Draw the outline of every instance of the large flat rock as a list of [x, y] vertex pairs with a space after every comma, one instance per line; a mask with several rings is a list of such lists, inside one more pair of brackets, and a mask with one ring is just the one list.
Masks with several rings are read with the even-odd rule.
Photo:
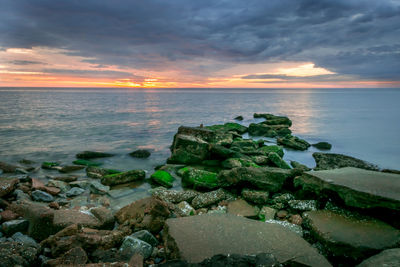
[[239, 254], [243, 255], [248, 254], [272, 253], [280, 263], [289, 262], [311, 266], [331, 266], [331, 264], [314, 248], [302, 238], [296, 234], [279, 225], [271, 224], [266, 223], [228, 214], [207, 214], [203, 215], [170, 219], [166, 221], [165, 228], [166, 232], [165, 239], [167, 254], [170, 259], [181, 258], [191, 263], [198, 263], [217, 254]]
[[310, 171], [295, 179], [295, 184], [303, 187], [303, 189], [313, 191], [318, 194], [325, 190], [336, 192], [344, 201], [346, 205], [361, 208], [387, 208], [395, 210], [400, 210], [400, 175], [373, 171], [350, 167], [345, 168], [319, 171]]
[[311, 233], [320, 241], [325, 245], [333, 256], [348, 257], [355, 259], [361, 259], [368, 255], [371, 255], [384, 249], [395, 247], [400, 243], [400, 231], [381, 221], [366, 217], [348, 216], [325, 210], [313, 211], [304, 213], [305, 222], [310, 228]]
[[356, 267], [396, 267], [400, 266], [400, 248], [395, 248], [393, 249], [389, 249], [384, 251], [365, 260], [360, 264]]

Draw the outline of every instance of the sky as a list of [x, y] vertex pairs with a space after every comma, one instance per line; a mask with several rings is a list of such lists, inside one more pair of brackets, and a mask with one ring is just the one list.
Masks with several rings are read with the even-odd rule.
[[0, 0], [0, 86], [39, 87], [147, 87], [261, 88], [400, 87], [400, 0], [225, 0], [148, 0], [144, 1], [122, 0], [72, 0], [66, 1], [44, 0]]

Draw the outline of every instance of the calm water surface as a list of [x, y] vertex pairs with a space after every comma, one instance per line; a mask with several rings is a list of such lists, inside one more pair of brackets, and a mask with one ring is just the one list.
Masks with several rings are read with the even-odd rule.
[[[170, 152], [168, 148], [179, 125], [196, 126], [201, 124], [208, 125], [228, 122], [238, 115], [244, 116], [243, 125], [258, 121], [252, 118], [253, 113], [271, 113], [289, 116], [293, 122], [292, 130], [294, 134], [311, 142], [328, 141], [334, 146], [331, 152], [342, 153], [360, 158], [376, 164], [383, 168], [400, 169], [400, 89], [289, 89], [264, 90], [244, 89], [150, 89], [106, 89], [0, 88], [0, 160], [13, 163], [23, 158], [32, 159], [36, 161], [52, 160], [70, 164], [76, 153], [85, 150], [97, 150], [117, 153], [115, 157], [102, 160], [104, 166], [125, 170], [137, 168], [143, 168], [150, 171], [158, 164], [164, 163]], [[316, 150], [312, 148], [305, 152], [286, 151], [285, 160], [297, 160], [311, 167], [315, 165], [311, 155]], [[127, 153], [140, 148], [152, 149], [152, 157], [143, 160], [130, 158]]]

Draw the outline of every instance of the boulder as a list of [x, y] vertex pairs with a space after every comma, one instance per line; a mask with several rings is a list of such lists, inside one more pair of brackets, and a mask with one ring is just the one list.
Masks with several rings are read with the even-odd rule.
[[244, 200], [243, 199], [240, 199], [229, 202], [227, 206], [227, 213], [239, 216], [242, 216], [252, 218], [257, 217], [257, 216], [259, 212], [259, 208], [256, 207], [251, 205]]
[[310, 144], [306, 141], [295, 136], [290, 135], [286, 135], [286, 136], [282, 138], [278, 138], [277, 141], [278, 144], [295, 150], [307, 150], [310, 146]]
[[281, 146], [273, 145], [269, 145], [271, 146], [263, 146], [257, 150], [263, 155], [268, 156], [269, 154], [269, 153], [273, 152], [277, 153], [281, 158], [282, 156], [283, 158], [284, 154], [283, 150]]
[[157, 240], [149, 231], [145, 230], [140, 230], [142, 231], [138, 231], [130, 235], [131, 237], [139, 239], [146, 242], [147, 243], [154, 247], [158, 245], [158, 241]]
[[192, 206], [196, 209], [197, 209], [210, 206], [228, 198], [229, 197], [228, 193], [224, 190], [223, 189], [219, 189], [217, 190], [201, 194], [195, 197], [192, 201]]
[[75, 156], [79, 159], [88, 159], [99, 158], [110, 157], [115, 156], [112, 154], [100, 152], [90, 151], [84, 151], [79, 153]]
[[9, 266], [34, 266], [41, 265], [37, 263], [38, 249], [27, 244], [20, 243], [16, 242], [0, 242], [0, 266], [4, 267]]
[[400, 266], [400, 248], [392, 248], [394, 249], [389, 249], [385, 250], [380, 253], [369, 258], [363, 261], [361, 264], [357, 265], [357, 267], [379, 267], [377, 266], [384, 267], [395, 267]]
[[151, 194], [156, 197], [157, 197], [166, 202], [174, 203], [175, 204], [179, 203], [183, 201], [191, 202], [196, 196], [200, 194], [201, 193], [192, 190], [180, 191], [172, 190], [168, 190], [162, 187], [159, 187], [152, 190], [151, 189]]
[[252, 167], [244, 167], [240, 168], [236, 168], [231, 170], [225, 170], [220, 172], [218, 178], [221, 184], [225, 186], [229, 186], [234, 185], [241, 183], [248, 183], [260, 189], [272, 192], [276, 192], [280, 190], [283, 186], [287, 179], [291, 177], [291, 173], [290, 170], [280, 169], [281, 168], [265, 167], [256, 168]]
[[325, 150], [329, 150], [333, 147], [332, 146], [330, 143], [326, 142], [317, 142], [319, 143], [312, 144], [312, 146], [318, 148], [316, 149]]
[[120, 173], [105, 175], [101, 180], [102, 184], [111, 186], [114, 185], [127, 183], [132, 182], [138, 180], [143, 180], [145, 177], [145, 171], [141, 170], [131, 170], [131, 171]]
[[182, 175], [182, 184], [187, 187], [192, 187], [195, 189], [207, 189], [211, 190], [219, 187], [220, 185], [218, 180], [217, 173], [207, 171], [190, 167], [186, 167], [182, 169], [181, 168], [180, 172]]
[[153, 249], [151, 245], [144, 241], [137, 238], [130, 236], [126, 236], [128, 237], [125, 237], [119, 250], [120, 254], [127, 260], [129, 260], [133, 255], [137, 253], [142, 255], [144, 259], [148, 258], [151, 256]]
[[228, 131], [236, 132], [239, 134], [243, 134], [247, 132], [247, 127], [237, 123], [236, 123], [229, 122], [222, 125], [217, 125], [207, 126], [204, 128], [214, 131], [230, 132]]
[[150, 151], [144, 149], [141, 149], [134, 151], [129, 154], [131, 156], [137, 158], [146, 158], [150, 157], [151, 153]]
[[276, 167], [283, 169], [291, 169], [291, 167], [275, 152], [271, 152], [268, 154], [268, 158], [271, 163]]
[[194, 136], [180, 134], [176, 134], [174, 138], [173, 146], [171, 148], [172, 155], [170, 157], [167, 161], [169, 163], [182, 163], [184, 164], [199, 163], [206, 159], [209, 154], [208, 148], [209, 144], [204, 140]]
[[306, 191], [311, 191], [319, 195], [326, 193], [335, 193], [344, 201], [346, 205], [354, 207], [367, 209], [372, 208], [386, 208], [396, 210], [400, 210], [400, 175], [396, 174], [385, 173], [372, 171], [350, 167], [345, 168], [319, 171], [313, 171], [307, 172], [300, 176], [294, 179], [294, 184], [301, 187]]
[[153, 197], [149, 197], [134, 202], [124, 207], [116, 212], [115, 216], [119, 224], [127, 223], [135, 227], [136, 231], [137, 230], [145, 229], [155, 234], [159, 232], [163, 227], [165, 220], [170, 214], [167, 204], [159, 199]]
[[383, 222], [371, 218], [365, 217], [349, 216], [325, 210], [313, 211], [304, 213], [305, 222], [314, 237], [322, 243], [332, 256], [338, 256], [356, 260], [364, 258], [365, 256], [374, 254], [384, 249], [396, 247], [400, 242], [400, 231]]
[[255, 124], [257, 123], [251, 123], [249, 126], [248, 131], [250, 135], [255, 136], [275, 137], [278, 135], [276, 131], [271, 126], [261, 123]]
[[165, 187], [170, 188], [174, 185], [173, 184], [174, 179], [169, 172], [162, 170], [158, 170], [152, 174], [150, 178], [152, 179], [152, 181]]
[[17, 184], [18, 183], [18, 179], [13, 179], [0, 177], [0, 197], [3, 197], [7, 195], [13, 191], [14, 191], [15, 187]]
[[380, 169], [377, 166], [359, 159], [341, 154], [327, 153], [316, 152], [312, 154], [316, 162], [316, 168], [313, 170], [324, 170], [341, 168], [346, 167], [352, 167], [364, 169], [369, 170], [374, 170], [376, 171]]
[[165, 234], [165, 246], [168, 259], [173, 259], [180, 258], [190, 263], [197, 263], [218, 254], [226, 255], [231, 254], [252, 255], [262, 253], [270, 253], [274, 255], [280, 263], [304, 265], [307, 266], [331, 266], [329, 262], [301, 237], [279, 225], [271, 224], [248, 219], [242, 217], [226, 214], [209, 214], [203, 215], [169, 219], [166, 221]]

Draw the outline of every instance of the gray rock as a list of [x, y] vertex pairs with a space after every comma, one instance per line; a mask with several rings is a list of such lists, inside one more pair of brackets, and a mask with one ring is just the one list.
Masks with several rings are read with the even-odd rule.
[[269, 220], [273, 220], [274, 219], [277, 212], [276, 210], [270, 207], [266, 206], [262, 207], [258, 215], [259, 219], [263, 221]]
[[224, 200], [228, 197], [226, 192], [222, 189], [217, 190], [201, 194], [195, 197], [192, 201], [192, 206], [196, 209], [204, 207], [207, 207], [220, 201]]
[[376, 171], [380, 169], [377, 166], [359, 159], [352, 157], [340, 154], [314, 152], [313, 156], [316, 162], [316, 166], [315, 170], [324, 170], [341, 168], [348, 167], [352, 167]]
[[71, 187], [66, 182], [57, 180], [50, 180], [47, 182], [47, 186], [51, 186], [56, 187], [60, 189], [62, 193], [66, 193]]
[[295, 264], [309, 266], [331, 266], [329, 262], [314, 248], [298, 235], [287, 229], [279, 225], [247, 219], [243, 217], [226, 214], [209, 214], [203, 215], [177, 218], [167, 220], [165, 225], [166, 251], [168, 259], [173, 259], [180, 258], [190, 263], [198, 263], [217, 254], [242, 254], [252, 255], [260, 253], [270, 253], [274, 255], [280, 263]]
[[90, 185], [89, 189], [90, 188], [91, 193], [96, 194], [97, 194], [101, 195], [106, 194], [110, 191], [110, 187], [104, 185], [99, 182], [95, 181], [91, 181]]
[[88, 179], [83, 179], [85, 180], [80, 180], [72, 182], [71, 182], [68, 184], [72, 187], [78, 187], [86, 190], [87, 188], [88, 190], [92, 181]]
[[266, 220], [265, 223], [271, 224], [275, 224], [280, 225], [289, 230], [293, 232], [302, 237], [303, 236], [303, 232], [302, 228], [298, 225], [290, 223], [286, 221], [281, 221], [272, 219], [270, 220]]
[[256, 204], [266, 204], [268, 201], [269, 196], [269, 192], [267, 191], [263, 191], [247, 189], [243, 189], [241, 193], [242, 197], [246, 200], [250, 202], [252, 202]]
[[36, 190], [32, 192], [31, 195], [33, 199], [33, 200], [43, 202], [52, 202], [54, 201], [54, 197], [46, 192], [40, 190]]
[[13, 220], [5, 222], [2, 225], [2, 230], [5, 235], [10, 236], [18, 232], [24, 232], [28, 229], [29, 223], [27, 220], [23, 219], [19, 219], [17, 220]]
[[124, 258], [129, 259], [135, 254], [138, 253], [142, 255], [145, 259], [151, 256], [153, 249], [151, 245], [144, 241], [140, 240], [140, 239], [129, 236], [125, 237], [121, 246], [119, 250], [121, 254]]
[[310, 211], [317, 210], [317, 204], [318, 204], [316, 200], [289, 200], [288, 203], [289, 207], [295, 210], [302, 211]]
[[184, 216], [188, 216], [195, 215], [195, 211], [193, 207], [189, 206], [191, 205], [185, 201], [183, 201], [176, 205], [176, 209], [175, 210], [178, 215], [184, 217]]
[[29, 246], [34, 247], [38, 249], [39, 249], [40, 246], [39, 245], [34, 239], [28, 236], [21, 233], [22, 232], [16, 232], [18, 233], [13, 234], [11, 238], [16, 242], [22, 243]]
[[137, 158], [146, 158], [150, 157], [151, 153], [150, 151], [144, 149], [141, 149], [134, 151], [129, 154], [131, 156]]
[[321, 150], [329, 150], [333, 147], [332, 146], [330, 143], [326, 142], [317, 142], [319, 143], [312, 144], [312, 146], [317, 148]]
[[207, 214], [226, 214], [227, 212], [227, 207], [225, 206], [219, 206], [221, 205], [218, 206], [207, 211]]
[[16, 200], [24, 201], [25, 200], [30, 201], [31, 199], [31, 197], [27, 194], [22, 191], [23, 190], [17, 189], [14, 192], [14, 194], [16, 198]]
[[370, 218], [365, 217], [347, 216], [324, 210], [312, 211], [304, 213], [305, 222], [314, 237], [325, 245], [331, 255], [336, 256], [344, 256], [352, 258], [356, 260], [362, 259], [367, 255], [378, 252], [384, 249], [395, 247], [400, 243], [400, 231], [383, 222]]
[[227, 208], [227, 213], [239, 216], [250, 217], [248, 218], [256, 217], [258, 217], [257, 216], [259, 212], [259, 208], [255, 206], [249, 205], [246, 201], [242, 199], [238, 199], [228, 203]]
[[318, 195], [326, 191], [335, 192], [349, 206], [368, 209], [369, 208], [386, 208], [396, 210], [400, 210], [400, 175], [394, 174], [370, 171], [351, 167], [346, 168], [330, 170], [306, 172], [301, 176], [294, 179], [294, 185], [303, 187], [303, 190], [312, 191]]
[[290, 164], [293, 168], [298, 169], [304, 171], [310, 171], [311, 169], [305, 165], [300, 163], [296, 161], [290, 161]]
[[78, 187], [74, 187], [72, 188], [68, 191], [66, 193], [67, 197], [72, 197], [80, 195], [85, 192], [85, 189], [83, 189]]
[[230, 186], [245, 182], [253, 185], [262, 190], [273, 192], [279, 191], [283, 186], [285, 182], [291, 175], [291, 171], [284, 169], [268, 167], [257, 168], [251, 167], [244, 167], [240, 168], [236, 168], [231, 170], [225, 170], [220, 172], [218, 178], [221, 183], [226, 186]]
[[167, 202], [174, 203], [174, 204], [179, 203], [183, 201], [189, 202], [190, 203], [194, 198], [200, 194], [200, 193], [197, 192], [192, 190], [180, 191], [172, 190], [168, 190], [163, 187], [160, 187], [150, 190], [150, 193], [154, 196], [158, 197], [163, 200]]
[[149, 231], [145, 230], [141, 230], [141, 231], [136, 232], [130, 235], [130, 237], [136, 238], [146, 242], [147, 243], [154, 247], [158, 245], [158, 241], [157, 240]]
[[356, 267], [396, 267], [400, 266], [400, 248], [393, 248], [395, 249], [391, 249], [385, 250], [380, 253], [369, 258], [365, 260], [360, 264]]

